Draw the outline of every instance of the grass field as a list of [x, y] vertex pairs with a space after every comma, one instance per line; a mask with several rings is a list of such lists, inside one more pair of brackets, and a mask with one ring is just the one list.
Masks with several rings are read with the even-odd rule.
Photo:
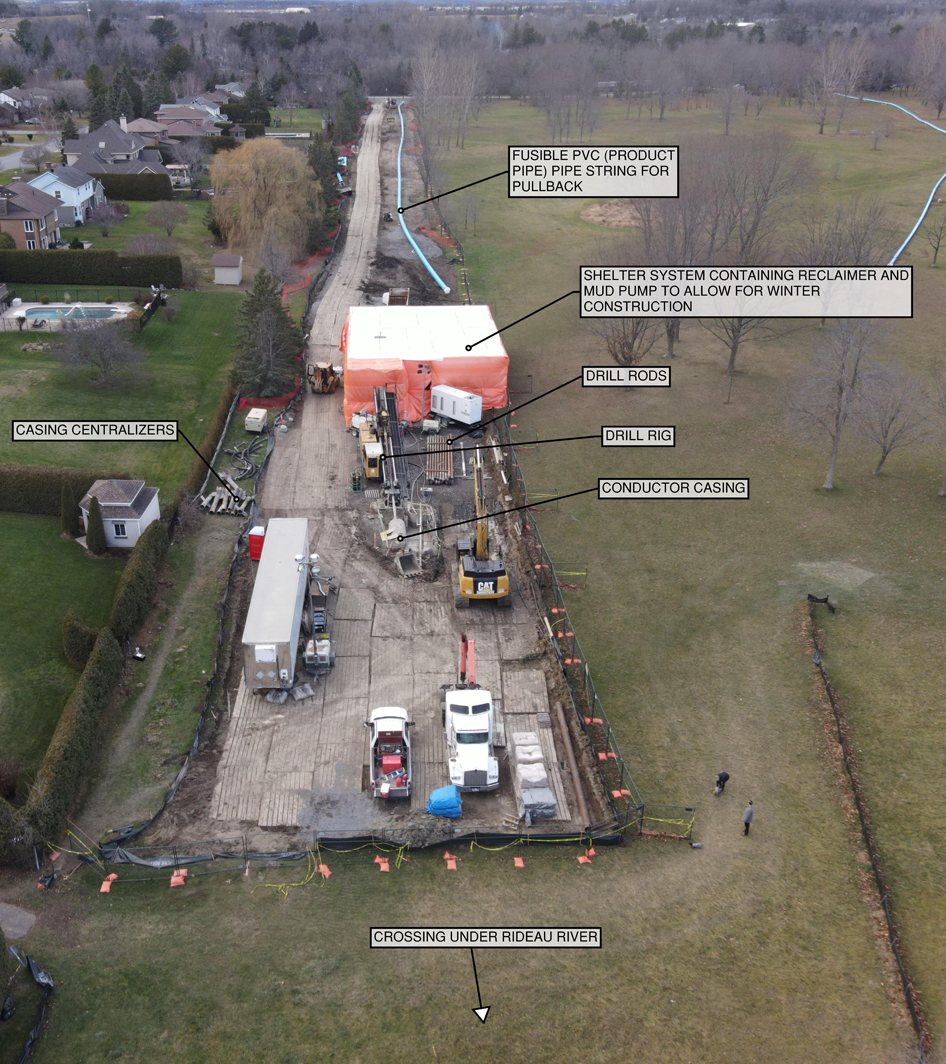
[[[461, 852], [459, 871], [448, 874], [438, 854], [417, 853], [389, 875], [378, 874], [369, 851], [324, 857], [335, 874], [281, 896], [271, 885], [302, 880], [300, 867], [194, 877], [182, 890], [124, 875], [106, 897], [89, 871], [38, 897], [31, 882], [9, 883], [2, 897], [40, 913], [28, 946], [55, 974], [61, 988], [41, 1047], [45, 1060], [300, 1062], [319, 1059], [362, 1064], [392, 1045], [403, 1058], [461, 1062], [538, 1061], [861, 1064], [897, 1061], [908, 1031], [897, 1027], [852, 846], [799, 633], [798, 606], [807, 592], [832, 594], [843, 610], [826, 625], [826, 665], [850, 711], [864, 781], [916, 982], [939, 1040], [946, 1024], [941, 856], [946, 826], [937, 786], [946, 746], [942, 725], [943, 501], [936, 497], [945, 458], [932, 450], [899, 451], [873, 479], [873, 454], [850, 439], [842, 451], [835, 493], [821, 493], [826, 450], [795, 438], [783, 426], [776, 389], [808, 357], [818, 329], [807, 326], [783, 342], [744, 348], [732, 404], [725, 405], [724, 351], [696, 325], [684, 329], [671, 389], [582, 391], [574, 385], [521, 411], [516, 423], [543, 436], [584, 434], [602, 424], [676, 424], [679, 443], [673, 451], [599, 451], [596, 443], [547, 444], [522, 458], [533, 490], [579, 491], [606, 475], [750, 476], [751, 501], [631, 504], [575, 499], [538, 518], [553, 557], [588, 564], [588, 588], [569, 596], [571, 619], [645, 799], [697, 805], [699, 851], [678, 843], [642, 842], [604, 854], [582, 869], [571, 853], [533, 854], [517, 872], [509, 855]], [[510, 201], [497, 183], [481, 186], [476, 239], [459, 225], [476, 295], [503, 325], [575, 287], [576, 267], [612, 235], [580, 220], [587, 201]], [[805, 112], [771, 106], [756, 125], [784, 125], [814, 150], [826, 192], [871, 191], [890, 199], [906, 230], [939, 174], [937, 135], [895, 114], [878, 153], [865, 136], [818, 137]], [[449, 951], [368, 952], [368, 928], [383, 925], [602, 926], [602, 951], [477, 951], [483, 1002], [495, 1008], [483, 1027], [469, 1011], [477, 1004], [468, 953]], [[503, 334], [514, 373], [533, 373], [534, 395], [607, 358], [567, 302]], [[484, 110], [465, 150], [446, 157], [453, 186], [503, 169], [507, 144], [547, 143], [542, 112], [509, 101]], [[902, 328], [892, 358], [922, 373], [942, 354], [937, 318], [946, 272], [919, 268], [915, 318]], [[629, 120], [615, 103], [594, 138], [598, 143], [654, 143], [720, 121], [711, 111], [670, 112], [665, 123]], [[0, 1034], [0, 1049], [15, 1045], [29, 1022], [21, 1013]], [[751, 797], [758, 810], [750, 838], [741, 836], [741, 811]], [[873, 129], [866, 105], [851, 112], [844, 128]], [[712, 776], [725, 767], [733, 777], [723, 797], [712, 797]]]
[[[136, 340], [148, 354], [136, 377], [104, 386], [92, 384], [83, 374], [71, 374], [59, 364], [55, 351], [32, 353], [20, 350], [24, 342], [37, 339], [37, 335], [0, 333], [0, 419], [110, 419], [165, 418], [179, 420], [180, 428], [198, 447], [221, 395], [233, 356], [233, 319], [241, 297], [237, 294], [176, 292], [169, 297], [179, 311], [173, 323], [167, 323], [159, 311]], [[8, 437], [0, 442], [0, 462], [122, 468], [160, 487], [162, 503], [169, 503], [195, 454], [182, 439], [175, 443], [12, 443]], [[76, 299], [88, 298], [80, 288], [69, 292]], [[41, 335], [42, 341], [55, 344], [55, 333]], [[62, 288], [48, 288], [54, 299], [62, 295]], [[29, 286], [30, 294], [43, 291], [41, 286]]]
[[[539, 519], [553, 557], [588, 562], [589, 588], [573, 597], [572, 618], [640, 788], [649, 799], [697, 799], [718, 768], [738, 766], [739, 798], [753, 796], [766, 813], [766, 829], [782, 831], [781, 856], [794, 862], [813, 842], [789, 808], [807, 787], [825, 785], [824, 767], [802, 738], [769, 734], [791, 717], [804, 722], [808, 680], [785, 673], [795, 668], [794, 606], [807, 591], [838, 597], [845, 612], [828, 626], [828, 653], [842, 697], [850, 695], [865, 784], [891, 877], [912, 969], [937, 1035], [946, 1025], [943, 874], [938, 859], [946, 839], [946, 818], [937, 799], [937, 766], [946, 754], [937, 692], [942, 686], [943, 533], [946, 509], [937, 494], [946, 463], [942, 450], [922, 449], [896, 453], [880, 478], [870, 476], [874, 454], [850, 436], [842, 450], [836, 491], [829, 496], [818, 490], [826, 467], [826, 449], [794, 438], [784, 425], [775, 395], [780, 384], [809, 357], [819, 330], [807, 327], [782, 343], [746, 347], [733, 404], [725, 406], [723, 346], [696, 325], [685, 327], [670, 392], [582, 392], [572, 387], [516, 416], [520, 428], [571, 436], [600, 423], [677, 424], [679, 445], [671, 452], [598, 451], [595, 443], [549, 445], [522, 458], [526, 476], [534, 490], [566, 492], [592, 486], [599, 475], [750, 475], [753, 495], [749, 503], [600, 503], [587, 496]], [[483, 187], [475, 240], [459, 226], [478, 299], [489, 301], [500, 325], [576, 286], [575, 267], [607, 243], [610, 233], [580, 221], [587, 201], [507, 201], [499, 183]], [[778, 106], [763, 113], [762, 124], [785, 128], [814, 153], [823, 196], [863, 192], [887, 200], [905, 235], [941, 172], [928, 160], [939, 150], [938, 135], [897, 112], [864, 104], [852, 111], [843, 128], [886, 130], [878, 152], [867, 135], [818, 136], [807, 114]], [[574, 374], [581, 363], [606, 363], [607, 356], [567, 302], [504, 334], [515, 372], [532, 372], [536, 394]], [[914, 319], [898, 327], [891, 360], [922, 375], [944, 360], [938, 319], [946, 274], [928, 269], [929, 249], [916, 242], [900, 261], [916, 263]], [[543, 118], [528, 108], [504, 104], [485, 113], [465, 152], [448, 155], [453, 186], [500, 167], [506, 144], [545, 142]], [[625, 119], [615, 109], [594, 139], [598, 143], [670, 142], [685, 129], [720, 128], [713, 112], [674, 113], [663, 123]], [[846, 576], [797, 566], [841, 562], [874, 574], [858, 587], [844, 587]], [[711, 829], [716, 809], [701, 814], [702, 831]], [[866, 935], [870, 925], [861, 918], [849, 931]]]
[[80, 546], [61, 538], [58, 518], [0, 512], [0, 543], [6, 563], [0, 568], [0, 599], [5, 605], [0, 617], [0, 739], [0, 756], [18, 761], [27, 773], [33, 772], [41, 761], [64, 704], [77, 681], [78, 671], [68, 664], [62, 652], [62, 620], [70, 607], [75, 607], [84, 623], [98, 627], [108, 621], [114, 594], [124, 561], [88, 559]]
[[[187, 209], [188, 217], [186, 222], [173, 230], [172, 239], [176, 245], [175, 252], [180, 255], [185, 266], [193, 266], [198, 272], [199, 289], [207, 291], [214, 290], [211, 257], [221, 249], [214, 244], [212, 236], [204, 223], [209, 207], [208, 201], [175, 200]], [[153, 203], [129, 201], [127, 205], [130, 213], [125, 219], [111, 228], [107, 237], [103, 237], [98, 229], [91, 223], [78, 228], [61, 227], [62, 238], [68, 242], [75, 236], [91, 242], [93, 250], [124, 251], [130, 238], [145, 234], [166, 237], [165, 231], [148, 223], [145, 216]]]
[[298, 108], [293, 110], [291, 126], [289, 112], [283, 108], [269, 108], [272, 119], [280, 118], [282, 122], [282, 130], [308, 131], [314, 133], [322, 133], [321, 123], [322, 115], [321, 110], [310, 108]]

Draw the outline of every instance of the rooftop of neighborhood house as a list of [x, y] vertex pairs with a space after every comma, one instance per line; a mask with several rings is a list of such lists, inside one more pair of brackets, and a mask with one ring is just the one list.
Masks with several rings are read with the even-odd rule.
[[38, 175], [29, 182], [31, 186], [36, 187], [36, 182], [51, 175], [62, 184], [72, 188], [79, 188], [93, 181], [92, 177], [88, 174], [75, 167], [64, 164], [60, 164], [50, 170]]
[[147, 146], [147, 142], [139, 134], [122, 129], [121, 125], [116, 120], [109, 120], [94, 130], [64, 142], [63, 150], [67, 155], [95, 151], [103, 151], [110, 155], [115, 154], [132, 154], [137, 153]]
[[58, 208], [60, 202], [55, 198], [23, 181], [13, 181], [0, 190], [0, 194], [5, 204], [5, 208], [0, 208], [0, 217], [20, 216], [32, 218], [43, 218]]

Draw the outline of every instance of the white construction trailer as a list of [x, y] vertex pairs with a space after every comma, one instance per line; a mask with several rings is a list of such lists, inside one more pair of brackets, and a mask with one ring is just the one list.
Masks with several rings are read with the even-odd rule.
[[300, 631], [308, 584], [309, 533], [307, 518], [272, 518], [268, 523], [242, 639], [245, 683], [251, 689], [288, 689], [293, 685], [300, 639]]

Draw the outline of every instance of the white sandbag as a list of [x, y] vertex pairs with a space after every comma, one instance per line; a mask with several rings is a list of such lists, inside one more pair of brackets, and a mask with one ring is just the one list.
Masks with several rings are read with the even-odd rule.
[[516, 779], [517, 785], [520, 789], [543, 788], [548, 786], [548, 776], [544, 761], [532, 764], [518, 764], [516, 768]]
[[540, 745], [532, 745], [528, 746], [515, 746], [515, 760], [516, 764], [532, 764], [543, 761], [543, 753]]
[[514, 732], [512, 735], [513, 746], [526, 746], [539, 745], [539, 739], [536, 733], [532, 732]]

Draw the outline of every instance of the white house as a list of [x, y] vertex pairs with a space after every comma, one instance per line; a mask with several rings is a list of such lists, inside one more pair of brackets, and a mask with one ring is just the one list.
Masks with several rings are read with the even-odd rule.
[[107, 201], [100, 181], [74, 167], [66, 165], [60, 165], [38, 175], [27, 183], [31, 186], [56, 198], [60, 203], [57, 211], [61, 225], [72, 226], [85, 223], [90, 210]]
[[160, 517], [157, 487], [146, 487], [144, 480], [96, 480], [79, 504], [83, 533], [87, 531], [89, 509], [93, 495], [99, 502], [102, 513], [106, 542], [109, 548], [131, 549], [147, 526]]
[[239, 285], [242, 280], [242, 270], [243, 256], [238, 254], [219, 253], [212, 256], [212, 265], [214, 269], [214, 284]]

